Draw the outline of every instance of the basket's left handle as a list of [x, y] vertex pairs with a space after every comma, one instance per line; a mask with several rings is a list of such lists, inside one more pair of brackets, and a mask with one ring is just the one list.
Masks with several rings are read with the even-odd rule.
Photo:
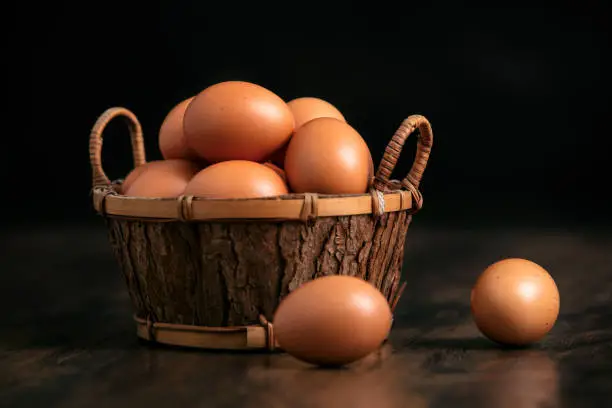
[[110, 185], [111, 182], [105, 173], [102, 167], [102, 159], [101, 155], [103, 140], [103, 132], [105, 128], [111, 120], [117, 117], [122, 117], [126, 120], [129, 127], [132, 147], [134, 166], [140, 166], [146, 162], [142, 129], [140, 123], [134, 114], [126, 108], [120, 107], [114, 107], [108, 109], [98, 118], [91, 131], [90, 135], [89, 148], [90, 160], [93, 176], [93, 186]]

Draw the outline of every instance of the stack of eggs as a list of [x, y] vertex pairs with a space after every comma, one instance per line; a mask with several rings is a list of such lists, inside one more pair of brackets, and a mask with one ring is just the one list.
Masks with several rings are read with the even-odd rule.
[[358, 132], [348, 124], [342, 113], [331, 104], [321, 99], [309, 97], [295, 99], [287, 103], [278, 95], [259, 85], [240, 81], [229, 81], [216, 84], [181, 102], [168, 113], [159, 130], [159, 146], [164, 159], [147, 163], [134, 169], [124, 180], [122, 191], [126, 196], [168, 198], [183, 195], [211, 198], [253, 198], [278, 196], [290, 193], [359, 194], [367, 192], [373, 178], [373, 162], [368, 146]]

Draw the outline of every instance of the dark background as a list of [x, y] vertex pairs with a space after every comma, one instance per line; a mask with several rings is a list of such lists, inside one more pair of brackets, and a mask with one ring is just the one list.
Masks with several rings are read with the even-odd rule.
[[[612, 340], [612, 216], [610, 211], [611, 65], [610, 14], [603, 1], [579, 0], [556, 2], [554, 7], [501, 6], [497, 1], [487, 8], [461, 7], [449, 1], [336, 3], [252, 1], [248, 8], [234, 1], [84, 1], [12, 2], [3, 5], [5, 35], [1, 58], [4, 78], [0, 158], [2, 169], [2, 226], [17, 226], [0, 231], [0, 310], [5, 310], [0, 327], [0, 405], [19, 407], [107, 407], [210, 406], [336, 406], [354, 401], [361, 406], [510, 406], [609, 406]], [[131, 109], [143, 123], [149, 160], [159, 158], [156, 133], [166, 113], [178, 102], [212, 84], [232, 79], [257, 82], [287, 99], [315, 95], [334, 103], [367, 141], [377, 162], [400, 121], [412, 113], [424, 114], [432, 123], [435, 141], [422, 186], [425, 205], [408, 234], [403, 269], [408, 284], [397, 309], [387, 361], [365, 362], [365, 367], [338, 372], [305, 369], [288, 356], [270, 357], [146, 348], [135, 340], [129, 295], [111, 251], [102, 220], [92, 210], [88, 141], [90, 129], [100, 114], [113, 105]], [[507, 256], [530, 259], [548, 269], [560, 288], [561, 314], [549, 336], [530, 349], [503, 351], [480, 335], [470, 318], [470, 289], [485, 266]], [[129, 141], [122, 121], [116, 121], [105, 132], [104, 167], [111, 178], [123, 177], [132, 167]], [[415, 144], [410, 142], [395, 176], [404, 177], [411, 163]]]
[[[421, 113], [431, 121], [436, 139], [422, 188], [426, 204], [419, 217], [432, 223], [546, 223], [560, 226], [575, 222], [602, 225], [609, 222], [610, 159], [610, 15], [602, 1], [569, 1], [550, 8], [518, 7], [463, 8], [433, 1], [424, 6], [406, 2], [374, 10], [371, 1], [360, 6], [286, 2], [266, 9], [257, 1], [247, 8], [231, 2], [152, 2], [55, 2], [41, 6], [25, 2], [13, 7], [5, 56], [10, 110], [5, 116], [2, 159], [7, 222], [97, 222], [89, 194], [91, 172], [88, 161], [88, 135], [98, 115], [111, 106], [126, 106], [138, 116], [145, 131], [148, 159], [158, 159], [156, 132], [170, 107], [216, 82], [235, 79], [257, 82], [288, 100], [299, 96], [318, 96], [336, 105], [367, 141], [377, 162], [397, 126], [408, 114]], [[123, 177], [131, 168], [128, 136], [120, 120], [108, 126], [103, 154], [105, 169], [111, 178]], [[403, 178], [411, 162], [415, 146], [411, 143], [395, 176]]]

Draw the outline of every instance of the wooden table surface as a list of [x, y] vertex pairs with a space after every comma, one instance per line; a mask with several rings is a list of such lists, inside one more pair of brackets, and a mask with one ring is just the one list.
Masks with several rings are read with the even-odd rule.
[[[147, 346], [136, 339], [127, 292], [107, 243], [104, 226], [72, 227], [21, 228], [2, 234], [2, 272], [0, 276], [2, 322], [0, 326], [0, 407], [264, 407], [268, 408], [335, 407], [389, 408], [394, 407], [609, 407], [612, 392], [612, 232], [572, 229], [452, 229], [430, 228], [415, 221], [408, 234], [404, 273], [409, 285], [399, 305], [390, 341], [378, 352], [346, 369], [326, 370], [313, 368], [284, 354], [206, 352]], [[471, 320], [469, 310], [469, 291], [478, 274], [489, 264], [504, 257], [526, 257], [546, 267], [554, 277], [561, 293], [561, 314], [554, 329], [542, 342], [526, 349], [502, 349], [482, 337]]]

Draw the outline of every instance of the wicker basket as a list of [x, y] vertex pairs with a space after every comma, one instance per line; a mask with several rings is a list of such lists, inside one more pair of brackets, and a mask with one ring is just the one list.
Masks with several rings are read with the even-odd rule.
[[[113, 252], [123, 273], [135, 312], [134, 318], [139, 338], [166, 344], [213, 349], [273, 349], [277, 347], [270, 320], [280, 300], [303, 283], [324, 275], [337, 274], [357, 276], [369, 281], [383, 293], [393, 309], [402, 292], [401, 277], [405, 236], [413, 215], [423, 204], [418, 188], [433, 142], [430, 124], [423, 116], [415, 115], [407, 118], [393, 136], [378, 167], [370, 194], [341, 195], [294, 194], [273, 198], [220, 200], [180, 196], [176, 199], [137, 198], [120, 195], [121, 180], [111, 182], [101, 167], [102, 131], [113, 118], [123, 117], [129, 126], [135, 167], [146, 162], [141, 125], [134, 114], [125, 108], [111, 108], [101, 115], [92, 129], [90, 139], [90, 159], [93, 172], [93, 201], [95, 209], [105, 219]], [[419, 135], [416, 158], [408, 176], [401, 181], [389, 179], [408, 136], [417, 129]]]

